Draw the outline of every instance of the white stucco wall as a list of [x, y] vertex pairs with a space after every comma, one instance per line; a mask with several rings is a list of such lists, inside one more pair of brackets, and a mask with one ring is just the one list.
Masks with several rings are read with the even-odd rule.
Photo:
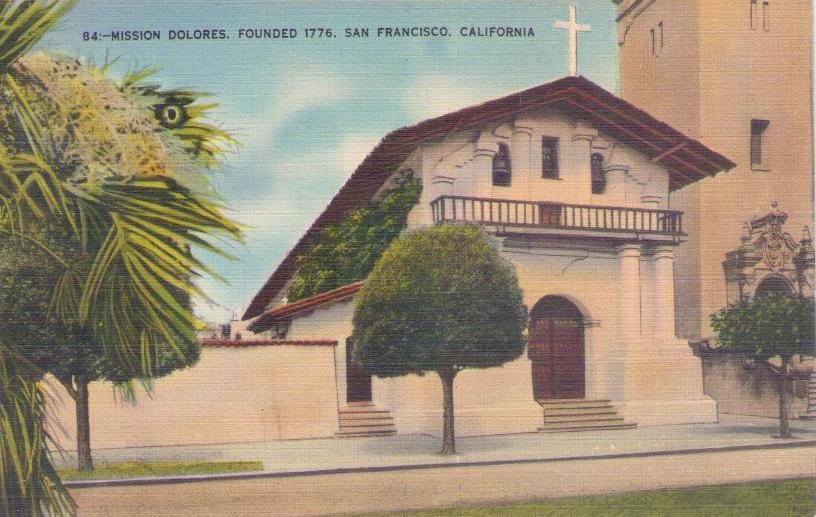
[[[658, 293], [662, 286], [658, 279], [654, 247], [641, 245], [634, 278], [623, 277], [618, 247], [576, 241], [570, 246], [556, 246], [509, 239], [499, 244], [503, 255], [514, 265], [524, 294], [524, 303], [531, 309], [542, 297], [553, 295], [567, 298], [578, 307], [589, 324], [585, 329], [585, 361], [586, 399], [610, 399], [629, 420], [642, 425], [716, 420], [716, 404], [702, 392], [702, 372], [699, 358], [694, 357], [687, 343], [668, 336], [658, 309]], [[461, 436], [535, 431], [541, 424], [542, 410], [533, 397], [531, 362], [525, 355], [498, 368], [464, 370], [455, 380], [456, 433]], [[442, 393], [440, 379], [432, 372], [422, 376], [412, 375], [387, 379], [373, 378], [373, 401], [378, 408], [390, 410], [400, 433], [418, 432], [440, 434], [442, 422]], [[336, 385], [341, 407], [345, 402], [345, 341], [352, 331], [353, 301], [347, 299], [298, 317], [291, 324], [288, 339], [337, 339], [338, 345], [334, 351], [337, 376]], [[621, 291], [631, 282], [635, 283], [635, 314], [622, 310]]]
[[[127, 447], [161, 445], [221, 443], [332, 436], [338, 430], [337, 397], [334, 379], [334, 346], [298, 345], [204, 348], [198, 364], [155, 381], [151, 395], [147, 396], [141, 390], [136, 407], [117, 401], [110, 383], [97, 382], [90, 385], [91, 440], [93, 448]], [[55, 430], [54, 436], [64, 450], [76, 450], [74, 402], [53, 378], [50, 383], [53, 400], [49, 402], [49, 408], [63, 430]]]
[[[591, 240], [548, 239], [497, 243], [516, 269], [528, 309], [546, 295], [564, 296], [578, 306], [590, 324], [585, 330], [586, 398], [613, 400], [627, 416], [640, 424], [688, 421], [709, 421], [716, 418], [716, 407], [702, 392], [701, 364], [686, 344], [673, 337], [673, 311], [667, 319], [660, 292], [671, 283], [671, 261], [660, 271], [655, 264], [655, 246], [636, 244], [638, 257], [626, 277], [622, 272], [618, 246], [613, 241]], [[409, 230], [433, 224], [430, 202], [442, 195], [640, 208], [670, 208], [667, 169], [583, 122], [556, 111], [543, 110], [519, 115], [513, 120], [490, 124], [479, 130], [466, 130], [449, 135], [440, 141], [422, 144], [397, 170], [412, 169], [422, 181], [423, 195], [408, 217]], [[541, 407], [533, 400], [531, 364], [525, 355], [498, 368], [463, 371], [455, 381], [457, 433], [463, 435], [534, 431], [541, 424]], [[390, 379], [373, 379], [373, 402], [396, 417], [399, 432], [441, 432], [441, 384], [435, 373]], [[295, 318], [288, 339], [336, 339], [337, 389], [342, 406], [345, 396], [345, 341], [352, 331], [353, 302], [346, 300]], [[509, 146], [513, 179], [507, 188], [492, 185], [492, 160], [500, 142]], [[544, 137], [558, 137], [559, 179], [541, 178], [541, 142]], [[602, 153], [608, 181], [604, 194], [591, 194], [591, 153]], [[629, 303], [633, 310], [623, 310], [620, 293], [627, 287], [634, 287]], [[663, 252], [671, 255], [671, 245]]]
[[[605, 206], [670, 209], [668, 184], [670, 175], [665, 167], [651, 162], [646, 156], [590, 126], [556, 111], [542, 110], [519, 115], [515, 120], [487, 125], [481, 130], [468, 130], [455, 133], [438, 142], [423, 144], [399, 169], [414, 169], [423, 179], [423, 196], [409, 217], [409, 229], [433, 223], [429, 203], [441, 195], [447, 195], [527, 201], [544, 201]], [[500, 143], [506, 144], [510, 150], [512, 177], [510, 186], [493, 186], [492, 181], [492, 160]], [[559, 179], [541, 178], [542, 140], [544, 136], [558, 138]], [[590, 158], [592, 153], [603, 154], [607, 178], [607, 189], [601, 194], [592, 194]]]

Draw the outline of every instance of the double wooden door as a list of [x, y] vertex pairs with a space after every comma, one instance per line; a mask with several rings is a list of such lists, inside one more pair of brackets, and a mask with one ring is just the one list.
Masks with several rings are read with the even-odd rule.
[[583, 319], [579, 310], [567, 300], [561, 298], [554, 300], [540, 308], [538, 303], [531, 315], [529, 334], [528, 354], [532, 364], [533, 395], [536, 400], [571, 398], [585, 398], [585, 360]]

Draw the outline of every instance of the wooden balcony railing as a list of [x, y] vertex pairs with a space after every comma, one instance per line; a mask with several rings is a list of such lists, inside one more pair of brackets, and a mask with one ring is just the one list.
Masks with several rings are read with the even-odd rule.
[[656, 234], [679, 236], [683, 235], [682, 222], [682, 212], [669, 210], [582, 205], [547, 202], [537, 202], [455, 196], [441, 196], [431, 202], [434, 223], [451, 222], [472, 222], [478, 224], [508, 227], [517, 226], [610, 232], [626, 232]]

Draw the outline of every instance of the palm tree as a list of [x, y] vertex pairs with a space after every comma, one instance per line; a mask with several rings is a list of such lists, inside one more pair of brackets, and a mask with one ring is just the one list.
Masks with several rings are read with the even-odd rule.
[[[223, 253], [214, 238], [240, 239], [240, 229], [221, 212], [223, 208], [207, 184], [207, 171], [231, 140], [227, 134], [199, 120], [210, 105], [198, 103], [203, 94], [189, 91], [167, 91], [145, 82], [151, 70], [137, 71], [118, 83], [107, 77], [107, 66], [95, 67], [65, 56], [29, 51], [72, 5], [72, 0], [0, 0], [0, 232], [11, 242], [39, 245], [65, 271], [54, 286], [51, 310], [62, 322], [86, 326], [112, 363], [128, 376], [150, 377], [157, 369], [160, 357], [168, 352], [184, 356], [199, 324], [188, 303], [191, 295], [203, 296], [194, 281], [201, 272], [210, 272], [192, 251], [201, 248]], [[72, 515], [75, 506], [54, 472], [48, 456], [43, 373], [20, 356], [10, 335], [0, 337], [0, 515]], [[82, 251], [80, 260], [66, 257], [57, 245], [37, 239], [37, 228], [64, 232]]]

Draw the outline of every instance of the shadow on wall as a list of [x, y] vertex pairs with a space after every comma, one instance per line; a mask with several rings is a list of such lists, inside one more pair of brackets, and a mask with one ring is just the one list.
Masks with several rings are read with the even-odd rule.
[[[778, 374], [765, 363], [754, 361], [749, 354], [730, 353], [713, 350], [699, 350], [698, 355], [702, 358], [703, 369], [704, 393], [717, 401], [719, 412], [725, 413], [776, 418], [779, 414], [779, 401], [777, 389]], [[789, 388], [789, 413], [791, 418], [797, 418], [807, 413], [808, 397], [807, 388], [810, 374], [813, 368], [813, 358], [806, 358], [793, 366]]]

